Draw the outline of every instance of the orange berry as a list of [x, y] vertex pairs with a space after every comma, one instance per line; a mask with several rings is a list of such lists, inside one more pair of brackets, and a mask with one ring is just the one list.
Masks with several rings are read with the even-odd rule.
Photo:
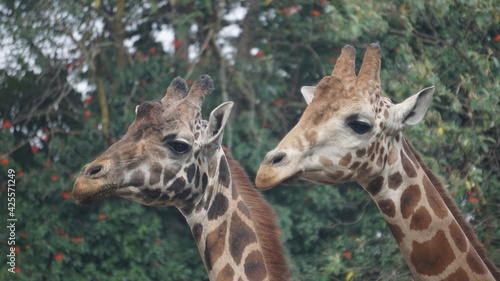
[[64, 260], [64, 256], [65, 258], [64, 254], [60, 253], [58, 253], [52, 257], [54, 258], [52, 259], [60, 261]]
[[59, 180], [59, 176], [55, 174], [53, 176], [52, 174], [51, 181], [58, 181]]
[[275, 106], [279, 106], [283, 104], [285, 101], [285, 99], [281, 98], [279, 98], [275, 100], [274, 99], [273, 103]]
[[91, 111], [90, 110], [86, 110], [84, 114], [87, 119], [91, 117]]
[[84, 103], [88, 105], [90, 104], [93, 99], [93, 96], [89, 96], [85, 99]]
[[350, 251], [345, 251], [343, 254], [343, 256], [347, 259], [351, 259], [353, 255], [354, 254]]
[[66, 199], [70, 199], [72, 197], [71, 192], [63, 192], [62, 194], [62, 198]]
[[102, 213], [98, 215], [98, 219], [103, 220], [107, 218], [107, 215], [106, 214], [102, 214]]
[[9, 160], [7, 158], [3, 158], [0, 160], [0, 164], [5, 166], [9, 164]]
[[311, 13], [313, 16], [319, 16], [320, 14], [320, 12], [316, 10], [312, 10]]
[[176, 48], [178, 48], [183, 45], [182, 41], [176, 40], [175, 39], [172, 43], [172, 45]]
[[40, 148], [39, 147], [35, 145], [36, 146], [31, 146], [31, 149], [34, 154], [36, 154], [39, 150]]
[[70, 242], [75, 243], [79, 243], [83, 242], [83, 238], [79, 236], [77, 237], [72, 237], [70, 238]]
[[469, 197], [469, 202], [473, 204], [475, 204], [479, 202], [479, 199], [476, 197], [471, 197], [470, 199]]
[[10, 121], [8, 120], [4, 121], [3, 120], [2, 126], [3, 128], [8, 129], [12, 127], [12, 125]]

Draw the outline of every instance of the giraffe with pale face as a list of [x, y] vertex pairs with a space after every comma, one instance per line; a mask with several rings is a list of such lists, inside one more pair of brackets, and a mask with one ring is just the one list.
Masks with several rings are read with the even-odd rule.
[[87, 205], [112, 195], [122, 197], [149, 206], [175, 206], [185, 217], [195, 239], [210, 280], [276, 281], [289, 280], [290, 272], [280, 239], [280, 232], [275, 222], [276, 214], [254, 187], [239, 164], [230, 158], [221, 145], [223, 130], [228, 119], [233, 103], [228, 101], [213, 110], [208, 121], [201, 119], [201, 107], [204, 96], [213, 90], [213, 80], [207, 75], [202, 75], [192, 86], [189, 92], [186, 84], [182, 78], [175, 78], [168, 88], [165, 97], [160, 101], [145, 102], [136, 108], [136, 117], [123, 138], [111, 146], [94, 161], [84, 166], [75, 182], [72, 194], [78, 204]]
[[355, 49], [350, 46], [344, 47], [331, 75], [325, 77], [314, 87], [303, 87], [302, 92], [308, 105], [297, 125], [283, 138], [276, 148], [268, 153], [260, 166], [256, 179], [256, 185], [262, 189], [268, 189], [279, 184], [301, 179], [321, 184], [335, 184], [354, 181], [360, 184], [377, 204], [401, 251], [415, 280], [463, 280], [500, 280], [500, 272], [487, 257], [472, 228], [466, 221], [441, 183], [425, 164], [403, 135], [403, 127], [416, 124], [423, 118], [434, 93], [434, 87], [426, 88], [398, 104], [394, 104], [387, 98], [382, 96], [380, 80], [381, 49], [376, 43], [368, 47], [359, 74], [355, 73]]

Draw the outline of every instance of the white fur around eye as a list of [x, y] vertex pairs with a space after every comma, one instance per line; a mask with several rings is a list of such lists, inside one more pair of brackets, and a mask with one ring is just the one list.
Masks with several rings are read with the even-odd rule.
[[135, 113], [137, 116], [137, 112], [139, 107], [139, 106], [138, 104], [135, 108]]

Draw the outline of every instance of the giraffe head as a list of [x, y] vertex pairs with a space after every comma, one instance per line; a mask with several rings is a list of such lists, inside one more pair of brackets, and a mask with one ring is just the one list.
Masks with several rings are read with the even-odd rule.
[[381, 51], [378, 44], [372, 44], [368, 47], [360, 71], [356, 77], [355, 64], [356, 50], [351, 46], [344, 47], [331, 75], [325, 77], [314, 87], [303, 87], [301, 91], [308, 105], [297, 125], [288, 133], [275, 149], [268, 153], [260, 166], [255, 183], [260, 189], [267, 189], [281, 183], [285, 183], [298, 179], [306, 180], [321, 184], [332, 184], [353, 181], [361, 183], [368, 182], [378, 175], [387, 161], [392, 161], [391, 157], [397, 157], [389, 146], [392, 139], [397, 138], [406, 125], [414, 125], [422, 119], [432, 98], [434, 87], [424, 89], [399, 104], [394, 104], [387, 98], [381, 96], [380, 81], [380, 63]]
[[147, 101], [136, 107], [136, 117], [123, 138], [108, 148], [105, 152], [92, 162], [84, 166], [75, 182], [72, 194], [74, 199], [81, 205], [86, 205], [112, 195], [123, 197], [146, 205], [157, 206], [173, 205], [181, 209], [196, 200], [206, 187], [210, 176], [210, 167], [218, 167], [219, 157], [213, 157], [221, 147], [222, 133], [231, 110], [233, 103], [228, 101], [213, 110], [208, 121], [201, 119], [201, 105], [205, 95], [213, 91], [213, 80], [207, 75], [203, 75], [195, 81], [189, 92], [185, 81], [179, 77], [174, 79], [168, 88], [165, 97], [160, 101]]

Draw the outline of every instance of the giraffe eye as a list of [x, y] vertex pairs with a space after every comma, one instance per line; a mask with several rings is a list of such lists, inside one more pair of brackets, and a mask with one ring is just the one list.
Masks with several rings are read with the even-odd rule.
[[347, 124], [355, 133], [360, 134], [364, 134], [370, 131], [372, 127], [370, 124], [362, 121], [352, 121]]
[[173, 141], [168, 143], [168, 147], [174, 152], [178, 154], [183, 154], [189, 151], [190, 147], [190, 145], [184, 142], [180, 141]]

